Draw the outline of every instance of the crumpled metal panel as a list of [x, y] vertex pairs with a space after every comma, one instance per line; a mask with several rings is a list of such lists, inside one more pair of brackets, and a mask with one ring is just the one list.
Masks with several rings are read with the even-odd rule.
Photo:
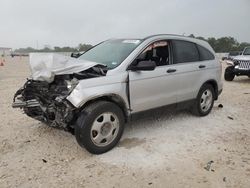
[[78, 84], [67, 98], [67, 100], [71, 102], [76, 108], [80, 107], [90, 100], [104, 96], [110, 96], [114, 95], [118, 96], [123, 100], [127, 107], [128, 105], [128, 99], [126, 93], [126, 83], [128, 75], [128, 74], [129, 73], [125, 72], [117, 75], [107, 75], [103, 77], [102, 77], [80, 80]]
[[97, 63], [80, 59], [73, 58], [66, 56], [58, 54], [52, 53], [31, 53], [30, 56], [30, 66], [33, 80], [44, 81], [46, 81], [50, 83], [53, 82], [54, 78], [55, 75], [59, 75], [77, 73], [88, 69], [97, 65], [99, 65], [104, 66], [104, 65]]

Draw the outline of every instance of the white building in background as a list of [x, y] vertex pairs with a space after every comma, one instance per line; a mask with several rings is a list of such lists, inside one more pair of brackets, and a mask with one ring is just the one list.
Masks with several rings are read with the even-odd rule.
[[9, 56], [11, 54], [12, 50], [12, 48], [0, 47], [0, 57], [5, 56]]

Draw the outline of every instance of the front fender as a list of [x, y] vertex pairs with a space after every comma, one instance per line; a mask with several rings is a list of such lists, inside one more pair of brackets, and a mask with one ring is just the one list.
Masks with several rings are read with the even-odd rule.
[[108, 76], [96, 78], [94, 78], [86, 80], [81, 80], [74, 90], [71, 93], [67, 98], [68, 101], [77, 108], [79, 108], [89, 101], [98, 98], [105, 96], [111, 96], [113, 95], [118, 96], [123, 100], [127, 107], [130, 105], [128, 105], [127, 90], [127, 74], [119, 74], [121, 75], [113, 76]]

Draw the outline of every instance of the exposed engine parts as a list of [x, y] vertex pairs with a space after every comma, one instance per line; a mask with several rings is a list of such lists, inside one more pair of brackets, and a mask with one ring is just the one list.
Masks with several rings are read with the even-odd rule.
[[66, 98], [75, 87], [81, 79], [91, 78], [100, 76], [105, 75], [105, 72], [97, 67], [92, 67], [91, 69], [79, 73], [75, 73], [70, 75], [57, 75], [52, 83], [49, 83], [45, 81], [37, 81], [29, 79], [24, 85], [23, 87], [18, 90], [14, 96], [14, 100], [12, 106], [14, 108], [22, 108], [27, 115], [35, 119], [43, 122], [53, 127], [61, 128], [67, 130], [69, 129], [75, 115], [79, 109], [77, 109], [66, 100]]

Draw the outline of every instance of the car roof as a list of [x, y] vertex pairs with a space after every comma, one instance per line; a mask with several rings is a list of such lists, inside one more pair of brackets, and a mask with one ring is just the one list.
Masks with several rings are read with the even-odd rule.
[[182, 35], [174, 34], [157, 34], [155, 35], [151, 35], [144, 38], [143, 40], [162, 38], [175, 39], [186, 40], [191, 41], [195, 43], [203, 41], [206, 42], [206, 41], [195, 38]]
[[154, 41], [152, 40], [159, 40], [163, 39], [161, 40], [167, 39], [172, 40], [170, 39], [175, 40], [182, 40], [192, 42], [202, 46], [214, 53], [215, 53], [211, 46], [209, 45], [207, 41], [202, 40], [186, 36], [182, 35], [172, 34], [155, 34], [157, 35], [152, 35], [148, 36], [143, 39], [143, 40], [147, 41], [146, 40]]
[[[183, 37], [187, 37], [183, 35], [173, 34], [156, 34], [154, 35], [150, 35], [145, 37], [144, 40], [151, 38], [165, 36], [172, 36]], [[190, 38], [190, 37], [189, 36], [189, 38]]]
[[[199, 39], [198, 39], [182, 35], [174, 34], [156, 34], [154, 35], [150, 35], [143, 38], [138, 37], [126, 38], [111, 38], [106, 41], [111, 40], [139, 40], [144, 41], [150, 39], [161, 38], [165, 37], [163, 38], [174, 38], [172, 37], [182, 39], [187, 39], [196, 41], [197, 40], [201, 40]], [[201, 41], [203, 41], [202, 39]]]
[[148, 41], [148, 42], [152, 42], [156, 40], [182, 40], [191, 42], [195, 43], [204, 47], [213, 53], [215, 53], [213, 49], [208, 43], [207, 41], [202, 40], [186, 36], [182, 35], [174, 34], [157, 34], [153, 35], [147, 36], [144, 38], [112, 38], [108, 40], [139, 40], [143, 42]]

